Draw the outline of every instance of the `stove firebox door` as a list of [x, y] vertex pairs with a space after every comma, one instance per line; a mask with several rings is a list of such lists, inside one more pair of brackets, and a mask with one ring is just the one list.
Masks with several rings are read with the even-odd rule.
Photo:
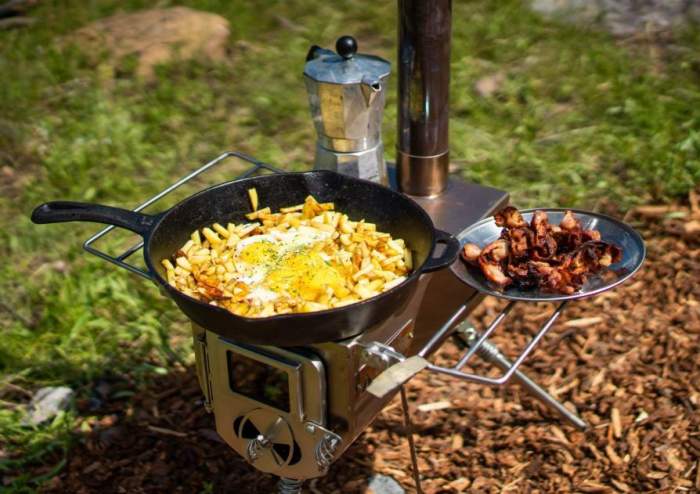
[[306, 349], [295, 350], [239, 344], [207, 331], [207, 348], [211, 371], [212, 399], [217, 431], [223, 439], [257, 469], [283, 477], [296, 478], [311, 478], [323, 475], [334, 458], [334, 452], [340, 444], [340, 437], [326, 428], [326, 384], [325, 367], [318, 356]]

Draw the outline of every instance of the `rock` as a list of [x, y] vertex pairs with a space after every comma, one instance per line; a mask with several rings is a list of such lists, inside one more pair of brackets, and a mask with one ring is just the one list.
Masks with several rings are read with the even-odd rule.
[[39, 389], [35, 394], [30, 403], [28, 419], [29, 423], [36, 425], [40, 424], [55, 417], [59, 412], [67, 410], [71, 405], [74, 395], [74, 391], [70, 388], [62, 386], [60, 387], [47, 387]]
[[691, 23], [700, 21], [700, 9], [697, 0], [531, 0], [530, 5], [533, 10], [546, 16], [579, 25], [599, 22], [606, 29], [616, 36], [628, 36], [638, 33], [665, 31], [680, 27]]
[[370, 478], [368, 487], [366, 493], [369, 494], [405, 494], [405, 491], [397, 481], [390, 477], [380, 474], [376, 474]]
[[214, 61], [220, 61], [226, 59], [226, 45], [230, 31], [228, 21], [221, 16], [184, 7], [174, 7], [165, 9], [154, 9], [124, 14], [119, 14], [98, 20], [76, 31], [69, 39], [81, 47], [88, 49], [95, 55], [100, 55], [105, 52], [116, 65], [127, 57], [134, 56], [137, 61], [136, 74], [147, 80], [153, 78], [155, 65], [178, 59], [184, 60], [202, 56]]
[[588, 23], [593, 21], [600, 16], [602, 11], [598, 1], [582, 0], [532, 0], [531, 5], [532, 10], [548, 17], [556, 18], [574, 23]]
[[487, 98], [500, 90], [505, 80], [505, 73], [500, 72], [478, 79], [475, 84], [475, 90], [480, 97]]

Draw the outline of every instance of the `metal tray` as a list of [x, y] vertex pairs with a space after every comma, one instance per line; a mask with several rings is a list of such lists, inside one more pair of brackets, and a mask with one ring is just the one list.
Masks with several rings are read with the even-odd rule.
[[[603, 241], [613, 243], [622, 248], [623, 252], [621, 261], [591, 277], [578, 292], [568, 295], [542, 292], [537, 289], [523, 289], [511, 286], [504, 289], [495, 286], [486, 279], [478, 268], [467, 264], [460, 256], [451, 266], [451, 270], [460, 280], [483, 293], [504, 299], [534, 302], [541, 301], [561, 301], [591, 297], [619, 285], [632, 276], [641, 267], [646, 255], [646, 249], [641, 235], [629, 225], [605, 215], [592, 212], [570, 209], [581, 223], [584, 229], [599, 229]], [[472, 225], [457, 235], [461, 247], [470, 242], [482, 247], [499, 238], [502, 228], [496, 225], [493, 217], [489, 217]], [[525, 220], [529, 222], [534, 212], [538, 210], [546, 212], [551, 224], [558, 224], [568, 209], [562, 208], [534, 208], [520, 211]]]

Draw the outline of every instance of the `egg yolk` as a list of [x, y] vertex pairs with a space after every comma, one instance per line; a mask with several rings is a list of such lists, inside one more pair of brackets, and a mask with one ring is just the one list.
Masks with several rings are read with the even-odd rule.
[[299, 296], [306, 300], [314, 300], [326, 291], [328, 287], [343, 286], [343, 278], [337, 270], [323, 259], [318, 252], [305, 250], [299, 252], [291, 253], [283, 257], [277, 266], [267, 276], [266, 283], [271, 290], [280, 293], [286, 292], [293, 296]]
[[337, 290], [344, 286], [344, 278], [338, 268], [324, 259], [318, 251], [308, 246], [286, 252], [273, 242], [260, 241], [251, 244], [242, 249], [239, 255], [239, 259], [246, 264], [263, 269], [266, 273], [265, 277], [260, 284], [265, 286], [270, 290], [279, 294], [286, 293], [290, 296], [312, 301], [325, 294], [328, 288]]
[[249, 244], [240, 251], [239, 259], [248, 264], [254, 266], [260, 266], [269, 267], [277, 260], [278, 254], [278, 246], [272, 242], [264, 241], [260, 241]]

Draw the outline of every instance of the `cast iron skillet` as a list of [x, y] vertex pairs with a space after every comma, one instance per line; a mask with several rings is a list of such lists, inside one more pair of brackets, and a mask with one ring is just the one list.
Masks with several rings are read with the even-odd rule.
[[[444, 268], [454, 261], [459, 251], [459, 242], [448, 233], [435, 229], [430, 218], [424, 210], [408, 197], [375, 183], [342, 175], [329, 171], [275, 174], [243, 179], [221, 184], [199, 192], [162, 213], [149, 215], [107, 206], [72, 202], [50, 202], [37, 207], [31, 216], [34, 223], [89, 221], [114, 225], [128, 229], [143, 237], [145, 263], [154, 280], [191, 320], [203, 327], [238, 342], [263, 345], [294, 346], [342, 339], [353, 336], [401, 311], [413, 294], [420, 274]], [[261, 207], [269, 206], [273, 211], [300, 203], [310, 194], [321, 202], [334, 202], [336, 209], [347, 214], [353, 219], [362, 219], [377, 224], [377, 228], [404, 240], [412, 251], [415, 268], [403, 283], [375, 297], [344, 307], [309, 313], [280, 315], [263, 318], [250, 318], [234, 315], [226, 310], [197, 300], [178, 291], [167, 283], [161, 261], [172, 256], [189, 238], [194, 230], [214, 223], [247, 222], [245, 214], [251, 212], [247, 189], [257, 188]], [[433, 258], [436, 243], [446, 244], [442, 253]]]

